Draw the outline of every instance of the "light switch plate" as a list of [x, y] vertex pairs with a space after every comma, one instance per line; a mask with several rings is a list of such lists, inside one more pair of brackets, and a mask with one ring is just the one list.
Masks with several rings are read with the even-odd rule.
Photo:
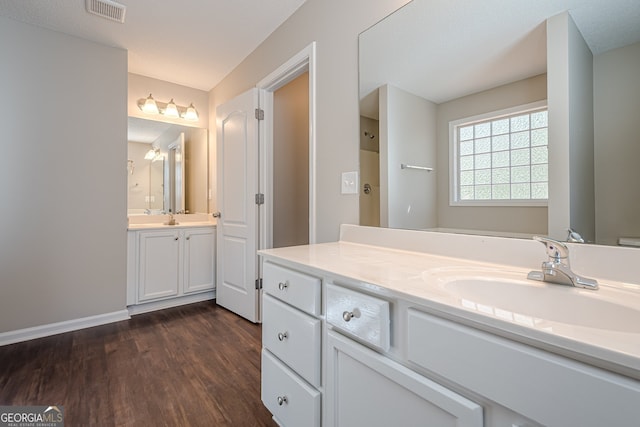
[[357, 170], [352, 172], [342, 172], [341, 189], [341, 194], [358, 194], [358, 174]]

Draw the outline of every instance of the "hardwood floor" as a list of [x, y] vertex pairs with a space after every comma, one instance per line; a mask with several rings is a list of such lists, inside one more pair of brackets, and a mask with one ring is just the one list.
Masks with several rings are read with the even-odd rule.
[[260, 364], [261, 328], [209, 301], [135, 316], [130, 320], [0, 347], [0, 405], [63, 405], [65, 425], [134, 426], [276, 426], [260, 399]]

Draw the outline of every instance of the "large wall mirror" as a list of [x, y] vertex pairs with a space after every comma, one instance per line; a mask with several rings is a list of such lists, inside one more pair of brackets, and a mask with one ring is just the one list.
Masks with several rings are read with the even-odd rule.
[[208, 133], [206, 129], [192, 127], [138, 118], [128, 117], [128, 215], [160, 214], [171, 213], [208, 213]]
[[[518, 237], [540, 234], [565, 239], [571, 226], [586, 236], [586, 242], [611, 245], [640, 242], [640, 167], [640, 132], [636, 131], [640, 113], [640, 3], [624, 0], [553, 0], [539, 1], [413, 0], [359, 36], [360, 136], [360, 225]], [[582, 93], [579, 84], [568, 79], [561, 91], [548, 82], [558, 80], [558, 67], [546, 47], [555, 48], [555, 35], [547, 32], [547, 20], [568, 12], [568, 25], [574, 25], [589, 53], [588, 69], [577, 74], [588, 77], [589, 90]], [[553, 112], [551, 99], [557, 99], [565, 89], [579, 104], [590, 105], [589, 122], [581, 125], [591, 142], [581, 149], [577, 143], [566, 150], [572, 158], [563, 166], [555, 153], [560, 145], [569, 143], [556, 135], [559, 115], [573, 121], [573, 111]], [[553, 233], [551, 223], [564, 208], [552, 195], [557, 188], [571, 187], [567, 203], [576, 206], [562, 231]], [[576, 157], [591, 170], [563, 174], [561, 169], [574, 167]], [[492, 151], [502, 140], [504, 153]], [[571, 175], [570, 186], [558, 177]], [[527, 187], [521, 194], [523, 170]], [[504, 159], [503, 170], [494, 169]], [[524, 152], [527, 164], [519, 163]], [[470, 190], [472, 200], [464, 199]], [[575, 48], [570, 40], [567, 50]]]

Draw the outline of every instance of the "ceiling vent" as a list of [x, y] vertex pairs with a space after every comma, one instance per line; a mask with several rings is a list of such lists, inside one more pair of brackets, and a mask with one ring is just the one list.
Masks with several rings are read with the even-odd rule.
[[86, 8], [89, 13], [117, 22], [124, 23], [125, 18], [126, 6], [111, 0], [86, 0]]

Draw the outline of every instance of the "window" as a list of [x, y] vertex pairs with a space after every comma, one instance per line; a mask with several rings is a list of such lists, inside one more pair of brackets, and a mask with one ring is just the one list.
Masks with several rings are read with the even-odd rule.
[[451, 205], [497, 206], [530, 205], [535, 206], [546, 205], [548, 197], [548, 131], [546, 102], [542, 102], [460, 120], [450, 123], [450, 130], [452, 146], [452, 165]]

